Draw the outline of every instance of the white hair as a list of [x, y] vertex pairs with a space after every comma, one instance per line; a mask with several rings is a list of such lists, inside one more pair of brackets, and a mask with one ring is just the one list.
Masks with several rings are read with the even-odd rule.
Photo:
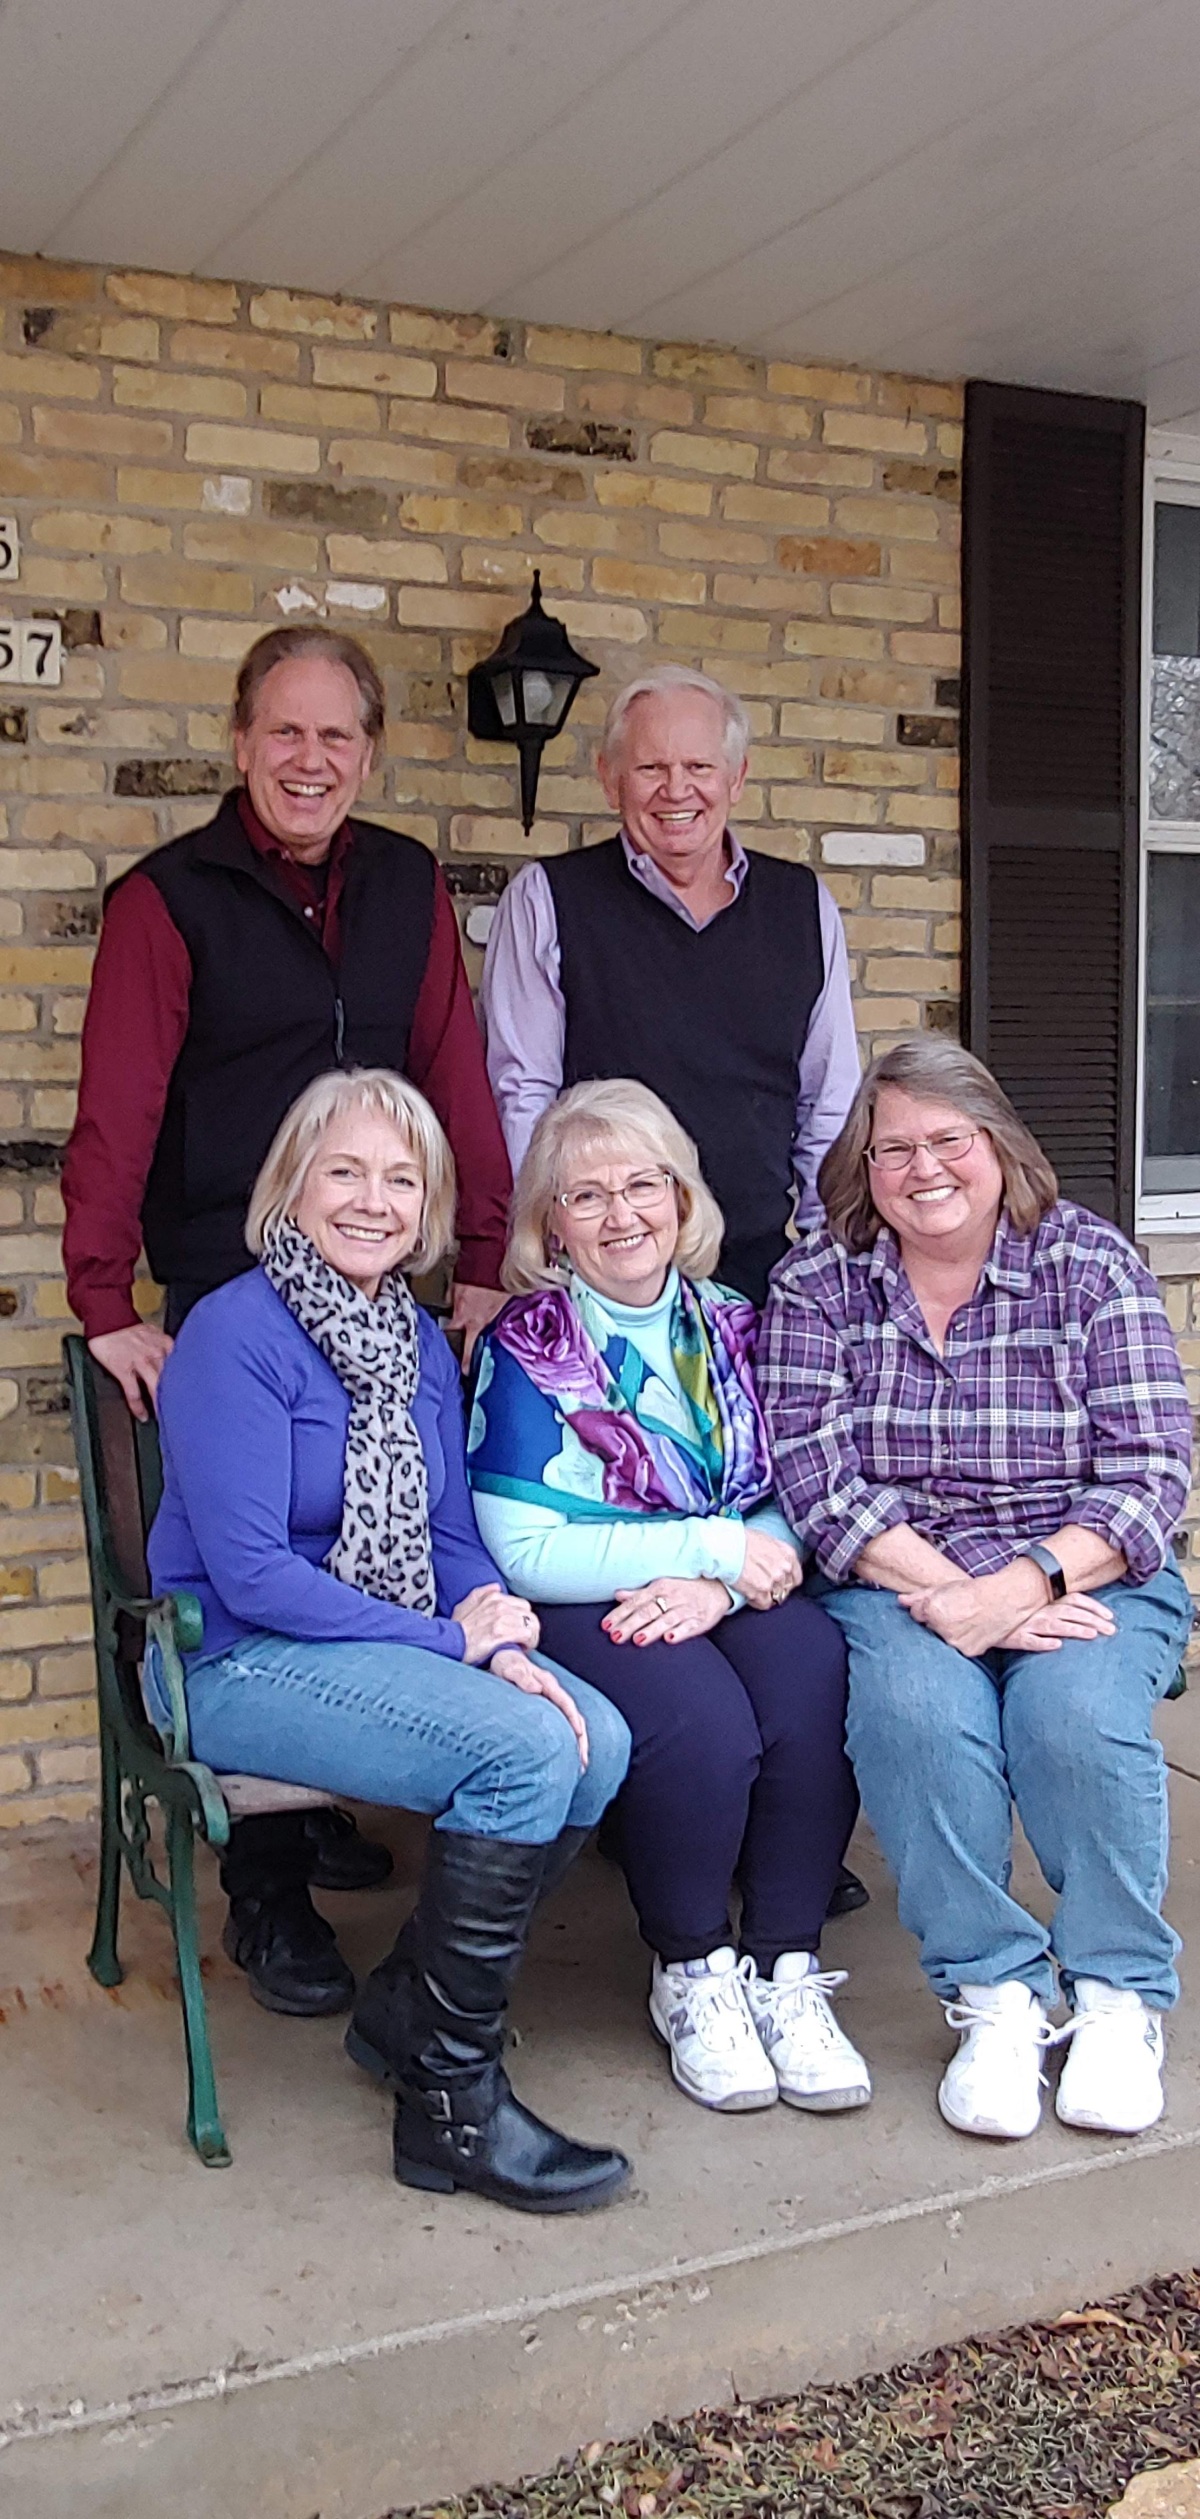
[[713, 678], [692, 667], [668, 662], [655, 666], [628, 682], [616, 695], [608, 708], [600, 746], [601, 758], [613, 763], [620, 747], [630, 710], [641, 697], [693, 691], [713, 702], [722, 713], [723, 745], [727, 768], [734, 775], [746, 761], [751, 735], [750, 720], [742, 701]]

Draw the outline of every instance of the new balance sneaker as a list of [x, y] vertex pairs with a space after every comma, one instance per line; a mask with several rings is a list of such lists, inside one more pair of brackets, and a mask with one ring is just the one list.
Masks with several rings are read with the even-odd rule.
[[763, 2049], [747, 2002], [747, 1973], [753, 1962], [738, 1961], [732, 1948], [722, 1947], [700, 1960], [665, 1965], [655, 1957], [649, 2001], [650, 2022], [669, 2050], [673, 2079], [686, 2094], [706, 2107], [725, 2112], [749, 2111], [773, 2105], [779, 2095], [774, 2069]]
[[1070, 2045], [1057, 2090], [1056, 2113], [1063, 2123], [1087, 2130], [1136, 2135], [1159, 2120], [1165, 2105], [1162, 2078], [1164, 2043], [1160, 2017], [1134, 1991], [1117, 1989], [1099, 1980], [1079, 1977], [1073, 1986], [1074, 2016], [1057, 2036]]
[[780, 1955], [769, 1979], [759, 1974], [751, 1961], [745, 1978], [747, 2002], [762, 2046], [775, 2071], [781, 2098], [793, 2106], [816, 2112], [834, 2112], [866, 2106], [872, 2094], [867, 2065], [838, 2026], [827, 1998], [846, 1981], [846, 1970], [821, 1972], [814, 1954], [801, 1952]]
[[962, 1985], [958, 2001], [944, 2006], [947, 2023], [960, 2032], [960, 2048], [946, 2069], [938, 2091], [938, 2105], [945, 2120], [960, 2131], [998, 2139], [1021, 2139], [1033, 2133], [1041, 2116], [1042, 2054], [1055, 2035], [1042, 2004], [1021, 1981], [1009, 1981], [994, 1987]]

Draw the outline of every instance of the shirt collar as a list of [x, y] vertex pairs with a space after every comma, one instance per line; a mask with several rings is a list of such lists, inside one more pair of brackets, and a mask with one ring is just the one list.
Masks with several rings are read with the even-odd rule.
[[[673, 889], [650, 853], [637, 851], [623, 828], [620, 833], [621, 843], [629, 869], [651, 889], [670, 895]], [[734, 899], [739, 897], [749, 863], [746, 851], [731, 827], [727, 826], [724, 836], [728, 851], [729, 862], [725, 869], [725, 876]]]
[[[238, 812], [245, 832], [256, 852], [263, 857], [277, 859], [301, 875], [311, 872], [287, 850], [281, 841], [266, 828], [257, 813], [246, 790], [241, 788], [237, 793]], [[350, 844], [351, 832], [348, 821], [343, 821], [334, 833], [327, 862], [331, 872], [340, 862]]]
[[[981, 1276], [1000, 1288], [1017, 1294], [1028, 1293], [1032, 1285], [1032, 1245], [1030, 1236], [1019, 1232], [1002, 1206], [990, 1252], [983, 1265]], [[882, 1223], [870, 1251], [868, 1275], [871, 1280], [883, 1280], [890, 1294], [899, 1285], [902, 1265], [898, 1237], [889, 1225]]]

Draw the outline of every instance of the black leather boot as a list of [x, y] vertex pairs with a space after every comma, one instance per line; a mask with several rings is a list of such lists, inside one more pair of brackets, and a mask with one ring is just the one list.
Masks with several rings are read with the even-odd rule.
[[434, 1831], [431, 1836], [417, 1912], [417, 1968], [411, 1996], [400, 1998], [405, 2051], [397, 2077], [393, 2146], [394, 2175], [403, 2183], [446, 2194], [460, 2187], [521, 2210], [549, 2213], [581, 2212], [607, 2202], [629, 2178], [629, 2164], [620, 2152], [579, 2144], [537, 2119], [513, 2094], [500, 2060], [509, 1994], [520, 1963], [545, 1872], [545, 1847]]
[[310, 1855], [309, 1885], [341, 1892], [369, 1890], [383, 1885], [391, 1876], [395, 1865], [389, 1849], [364, 1837], [350, 1813], [333, 1805], [307, 1811], [303, 1816], [304, 1832]]
[[[399, 2063], [407, 2051], [406, 2040], [417, 1973], [418, 1925], [416, 1909], [406, 1920], [391, 1950], [360, 1985], [344, 2043], [347, 2054], [356, 2065], [384, 2083], [394, 2083]], [[589, 1829], [567, 1828], [542, 1849], [544, 1860], [537, 1904], [553, 1894], [592, 1833]]]
[[221, 1881], [231, 1903], [222, 1943], [229, 1958], [246, 1973], [252, 1996], [268, 2010], [298, 2016], [328, 2016], [348, 2009], [354, 1997], [354, 1977], [338, 1949], [333, 1928], [316, 1912], [309, 1893], [310, 1855], [302, 1812], [281, 1812], [245, 1819], [234, 1824], [220, 1866]]
[[859, 1909], [870, 1903], [870, 1894], [862, 1880], [846, 1867], [841, 1866], [827, 1908], [827, 1917], [831, 1919]]

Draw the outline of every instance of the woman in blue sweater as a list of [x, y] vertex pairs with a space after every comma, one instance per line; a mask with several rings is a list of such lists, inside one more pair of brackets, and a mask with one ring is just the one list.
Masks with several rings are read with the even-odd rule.
[[[700, 1175], [697, 1149], [659, 1098], [638, 1082], [611, 1080], [573, 1086], [539, 1120], [517, 1183], [505, 1282], [522, 1291], [485, 1336], [469, 1442], [469, 1466], [481, 1534], [509, 1579], [539, 1603], [546, 1642], [622, 1710], [634, 1735], [629, 1777], [618, 1807], [621, 1856], [643, 1935], [655, 1954], [649, 2009], [681, 2089], [704, 2105], [733, 2112], [785, 2101], [824, 2112], [861, 2105], [871, 2096], [868, 2069], [835, 2022], [827, 1998], [842, 1978], [819, 1971], [820, 1932], [858, 1804], [844, 1746], [847, 1660], [833, 1620], [797, 1590], [802, 1572], [791, 1531], [777, 1508], [752, 1369], [758, 1318], [748, 1301], [710, 1280], [724, 1222]], [[735, 1880], [741, 1893], [740, 1956], [728, 1905]]]
[[[205, 1298], [187, 1317], [159, 1385], [165, 1494], [149, 1540], [154, 1586], [192, 1590], [204, 1607], [205, 1649], [189, 1658], [187, 1697], [194, 1753], [219, 1772], [245, 1771], [434, 1816], [416, 1913], [362, 1994], [347, 2043], [357, 2059], [397, 2086], [393, 2161], [402, 2181], [444, 2192], [461, 2185], [527, 2210], [577, 2210], [607, 2200], [628, 2175], [622, 2155], [575, 2143], [539, 2122], [513, 2097], [500, 2061], [507, 2003], [536, 1902], [560, 1876], [624, 1776], [627, 1728], [608, 1702], [535, 1653], [539, 1623], [527, 1600], [508, 1594], [478, 1535], [466, 1482], [458, 1369], [436, 1325], [415, 1305], [403, 1271], [434, 1267], [450, 1245], [454, 1200], [453, 1159], [433, 1111], [403, 1079], [377, 1069], [320, 1078], [295, 1103], [269, 1152], [250, 1204], [246, 1238], [260, 1265]], [[280, 1922], [234, 1890], [226, 1948], [251, 1966], [256, 1938]], [[299, 1932], [325, 1931], [299, 1880], [275, 1885]]]

